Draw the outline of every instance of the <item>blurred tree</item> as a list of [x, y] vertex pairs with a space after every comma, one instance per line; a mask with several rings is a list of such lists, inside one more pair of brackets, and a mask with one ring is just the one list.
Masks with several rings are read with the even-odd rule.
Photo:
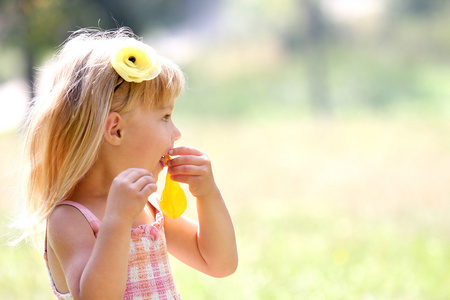
[[450, 43], [448, 25], [448, 19], [450, 15], [450, 1], [438, 0], [423, 1], [417, 0], [396, 0], [388, 3], [384, 25], [383, 34], [384, 39], [401, 59], [408, 59], [418, 61], [438, 62], [440, 64], [450, 61], [450, 57], [446, 54], [450, 51]]
[[[177, 25], [184, 21], [186, 17], [187, 5], [192, 1], [183, 1], [179, 0], [171, 1], [157, 1], [139, 0], [129, 1], [107, 0], [96, 0], [101, 6], [103, 10], [109, 12], [117, 26], [127, 26], [133, 29], [135, 33], [140, 34], [148, 28], [152, 28], [169, 27]], [[107, 24], [112, 28], [114, 24]], [[108, 23], [112, 22], [110, 19]]]
[[[302, 0], [300, 1], [294, 1], [295, 5], [291, 8], [295, 11], [295, 18], [289, 20], [290, 24], [284, 31], [279, 33], [283, 45], [287, 52], [296, 56], [300, 53], [305, 56], [305, 70], [308, 81], [308, 101], [313, 113], [317, 115], [329, 116], [333, 114], [333, 104], [329, 95], [328, 70], [328, 49], [331, 33], [329, 27], [328, 21], [322, 10], [322, 5], [321, 1], [313, 0]], [[287, 21], [280, 16], [278, 18]]]
[[421, 0], [398, 0], [390, 2], [391, 9], [391, 13], [398, 15], [412, 15], [428, 17], [433, 14], [440, 11], [442, 9], [448, 4], [446, 0], [429, 0], [425, 1]]
[[159, 27], [172, 25], [184, 21], [186, 6], [182, 0], [170, 1], [152, 1], [140, 0], [130, 1], [108, 0], [21, 0], [14, 1], [10, 0], [1, 0], [0, 5], [0, 17], [3, 25], [0, 32], [0, 39], [17, 48], [24, 56], [26, 77], [33, 88], [35, 74], [34, 69], [51, 49], [54, 48], [67, 38], [69, 32], [81, 27], [94, 27], [113, 28], [119, 26], [130, 26], [138, 35], [150, 26]]
[[326, 21], [322, 11], [320, 2], [312, 0], [304, 0], [299, 3], [299, 10], [304, 10], [306, 14], [306, 22], [305, 43], [307, 76], [309, 80], [309, 92], [310, 102], [314, 113], [320, 115], [331, 115], [333, 110], [328, 91], [329, 87], [328, 83], [327, 48], [328, 43], [327, 38], [328, 33]]
[[33, 86], [35, 74], [34, 69], [40, 62], [51, 48], [55, 48], [59, 44], [67, 37], [68, 31], [76, 29], [75, 24], [85, 24], [94, 18], [105, 17], [106, 19], [107, 14], [100, 12], [95, 2], [84, 0], [65, 1], [53, 0], [20, 0], [16, 1], [5, 1], [0, 4], [1, 16], [6, 19], [5, 25], [3, 29], [3, 39], [10, 45], [15, 46], [22, 54], [24, 58], [26, 67], [25, 72], [31, 87]]

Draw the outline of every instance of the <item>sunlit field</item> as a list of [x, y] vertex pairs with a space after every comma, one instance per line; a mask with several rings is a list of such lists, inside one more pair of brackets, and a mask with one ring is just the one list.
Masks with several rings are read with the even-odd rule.
[[[177, 144], [194, 146], [206, 151], [212, 160], [216, 179], [226, 199], [235, 224], [241, 263], [237, 272], [228, 278], [218, 279], [207, 277], [172, 259], [172, 269], [182, 299], [450, 299], [449, 271], [450, 267], [450, 227], [448, 221], [450, 186], [450, 123], [414, 118], [380, 118], [329, 119], [315, 120], [306, 118], [279, 117], [266, 119], [227, 122], [202, 120], [198, 122], [184, 117], [177, 121], [184, 137]], [[3, 244], [0, 248], [0, 299], [52, 299], [45, 267], [40, 253], [25, 247], [12, 250]], [[18, 159], [19, 140], [11, 134], [2, 134], [0, 138], [0, 194], [1, 224], [5, 225], [16, 200], [13, 195], [17, 172], [10, 172], [19, 167]], [[195, 216], [194, 202], [190, 200], [187, 214]], [[9, 231], [3, 227], [1, 233]]]

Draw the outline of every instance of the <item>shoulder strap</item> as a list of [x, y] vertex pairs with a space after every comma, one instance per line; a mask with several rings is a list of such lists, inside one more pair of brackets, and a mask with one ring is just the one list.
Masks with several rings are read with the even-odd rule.
[[[69, 205], [74, 207], [78, 209], [83, 215], [89, 223], [93, 231], [95, 237], [97, 237], [97, 234], [99, 230], [101, 222], [100, 221], [95, 215], [84, 206], [76, 202], [70, 201], [64, 201], [57, 205]], [[47, 262], [47, 228], [46, 228], [45, 233], [44, 255], [44, 258]], [[45, 226], [48, 227], [48, 220], [47, 222], [47, 226]]]
[[83, 215], [89, 223], [93, 231], [96, 237], [100, 227], [100, 223], [101, 223], [97, 217], [90, 211], [84, 206], [76, 202], [70, 201], [64, 201], [59, 204], [60, 205], [69, 205], [74, 207], [78, 209]]

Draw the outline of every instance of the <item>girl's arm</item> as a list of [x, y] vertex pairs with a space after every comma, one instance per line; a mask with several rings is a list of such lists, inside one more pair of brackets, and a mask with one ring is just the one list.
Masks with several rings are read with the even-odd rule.
[[183, 216], [177, 219], [165, 218], [165, 226], [168, 248], [169, 252], [180, 260], [198, 270], [215, 277], [222, 277], [230, 275], [237, 269], [238, 257], [234, 229], [228, 210], [213, 177], [210, 159], [202, 151], [189, 147], [179, 147], [171, 150], [169, 154], [177, 157], [168, 162], [168, 170], [173, 180], [189, 184], [190, 190], [197, 200], [198, 223]]
[[117, 176], [114, 180], [109, 193], [104, 217], [96, 240], [86, 219], [74, 208], [67, 206], [57, 207], [49, 219], [49, 242], [63, 270], [67, 285], [74, 299], [123, 299], [127, 281], [128, 259], [132, 223], [146, 203], [149, 195], [156, 190], [156, 184], [150, 172], [140, 169], [128, 169]]

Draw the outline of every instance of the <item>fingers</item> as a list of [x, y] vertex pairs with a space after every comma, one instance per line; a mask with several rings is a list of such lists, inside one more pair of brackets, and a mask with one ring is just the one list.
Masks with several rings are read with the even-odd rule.
[[189, 147], [172, 148], [171, 155], [179, 155], [168, 162], [168, 171], [172, 180], [182, 183], [189, 184], [191, 187], [201, 185], [212, 181], [212, 171], [211, 162], [205, 153], [195, 148]]
[[169, 151], [169, 155], [177, 156], [167, 163], [168, 169], [168, 174], [170, 174], [170, 178], [175, 181], [188, 184], [190, 191], [194, 197], [203, 197], [209, 195], [217, 189], [212, 172], [211, 161], [205, 153], [195, 148], [189, 147], [177, 147]]
[[[210, 165], [210, 161], [204, 152], [195, 148], [186, 146], [184, 147], [180, 147], [169, 150], [170, 155], [178, 156], [167, 162], [167, 164], [170, 169], [176, 170], [179, 172], [189, 174], [188, 169], [191, 169], [187, 166], [195, 166]], [[178, 167], [186, 164], [187, 170]]]
[[112, 216], [114, 215], [123, 219], [132, 223], [133, 221], [142, 210], [148, 200], [148, 197], [157, 189], [155, 180], [152, 174], [148, 170], [142, 169], [134, 168], [125, 170], [115, 177], [112, 183], [108, 194], [107, 205], [108, 214]]
[[168, 173], [173, 176], [177, 175], [196, 176], [204, 176], [208, 174], [210, 169], [206, 166], [202, 165], [186, 165], [182, 165], [168, 168]]
[[171, 175], [170, 178], [175, 181], [186, 184], [193, 185], [201, 183], [201, 178], [200, 176], [192, 175]]
[[153, 174], [149, 171], [145, 169], [135, 168], [129, 168], [122, 172], [116, 177], [123, 180], [125, 180], [128, 182], [135, 183], [140, 177], [145, 176], [153, 176]]
[[126, 185], [135, 190], [139, 193], [148, 193], [149, 191], [153, 192], [156, 191], [156, 181], [153, 176], [153, 175], [150, 171], [143, 169], [135, 168], [131, 168], [122, 172], [117, 176], [115, 180], [122, 185]]
[[149, 183], [144, 186], [140, 191], [140, 193], [148, 197], [149, 196], [155, 192], [156, 192], [157, 188], [157, 187], [156, 183], [152, 182], [154, 183]]
[[150, 192], [148, 191], [155, 192], [156, 190], [156, 180], [152, 177], [154, 176], [145, 175], [141, 177], [137, 179], [137, 180], [133, 185], [136, 189], [138, 191], [141, 193], [145, 193]]
[[168, 170], [169, 174], [175, 175], [175, 174], [179, 175], [183, 174], [184, 175], [205, 175], [209, 172], [211, 168], [211, 164], [209, 160], [206, 155], [200, 156], [187, 155], [185, 156], [180, 156], [175, 158], [168, 162]]
[[184, 155], [182, 156], [178, 156], [167, 162], [168, 167], [174, 167], [182, 165], [199, 165], [208, 164], [209, 160], [207, 156], [205, 155], [200, 156], [190, 155]]
[[185, 146], [180, 147], [174, 148], [169, 151], [169, 155], [175, 155], [173, 156], [184, 155], [194, 155], [198, 156], [205, 155], [205, 153], [198, 149], [191, 147]]

